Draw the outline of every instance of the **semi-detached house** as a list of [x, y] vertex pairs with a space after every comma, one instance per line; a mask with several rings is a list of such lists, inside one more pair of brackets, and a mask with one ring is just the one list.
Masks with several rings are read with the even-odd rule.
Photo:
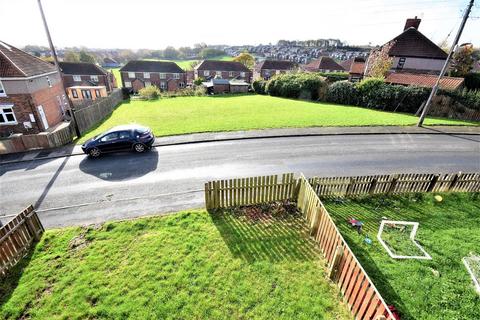
[[231, 80], [233, 79], [238, 80], [242, 80], [249, 83], [252, 79], [252, 71], [242, 64], [243, 63], [232, 61], [210, 60], [204, 60], [194, 67], [194, 78], [197, 79], [212, 80], [210, 79], [218, 78]]
[[0, 136], [5, 137], [15, 133], [34, 134], [47, 131], [63, 121], [67, 99], [64, 92], [61, 77], [53, 65], [14, 47], [0, 40]]
[[122, 82], [122, 86], [129, 89], [133, 92], [137, 92], [144, 87], [152, 86], [156, 86], [162, 90], [169, 91], [174, 91], [185, 87], [186, 83], [186, 73], [175, 62], [157, 61], [132, 60], [120, 69]]

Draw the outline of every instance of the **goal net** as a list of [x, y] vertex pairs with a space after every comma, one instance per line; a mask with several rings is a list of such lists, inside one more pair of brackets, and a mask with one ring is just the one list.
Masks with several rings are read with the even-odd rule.
[[476, 290], [479, 295], [480, 293], [480, 256], [469, 256], [462, 259], [465, 266], [472, 279], [473, 282]]
[[418, 222], [399, 221], [387, 220], [382, 220], [377, 236], [378, 241], [379, 241], [391, 257], [397, 259], [432, 259], [431, 257], [415, 239], [416, 234], [419, 226]]

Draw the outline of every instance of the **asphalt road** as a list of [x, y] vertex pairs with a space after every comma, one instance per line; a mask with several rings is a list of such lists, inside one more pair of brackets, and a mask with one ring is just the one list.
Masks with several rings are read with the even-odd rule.
[[[29, 204], [34, 204], [44, 225], [48, 228], [71, 225], [78, 225], [162, 213], [203, 206], [203, 187], [205, 182], [214, 179], [294, 172], [303, 172], [306, 176], [355, 175], [416, 172], [414, 173], [480, 172], [480, 136], [417, 135], [358, 135], [260, 139], [225, 142], [202, 143], [187, 145], [159, 147], [145, 154], [126, 153], [106, 155], [99, 159], [92, 160], [82, 155], [48, 160], [39, 160], [0, 166], [0, 216], [15, 214]], [[3, 222], [9, 219], [3, 216]]]

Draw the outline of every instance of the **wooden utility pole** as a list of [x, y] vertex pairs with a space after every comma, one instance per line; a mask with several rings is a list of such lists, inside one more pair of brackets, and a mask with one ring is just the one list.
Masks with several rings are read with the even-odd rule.
[[58, 59], [50, 34], [48, 26], [46, 20], [41, 2], [41, 0], [37, 0], [45, 30], [54, 61], [55, 66], [57, 70], [58, 76], [59, 76], [63, 91], [65, 97], [64, 101], [66, 102], [67, 109], [71, 115], [72, 121], [77, 137], [80, 137], [80, 132], [76, 122], [75, 115], [71, 107], [65, 87], [63, 81], [61, 70], [59, 66]]
[[426, 116], [432, 100], [438, 90], [441, 79], [444, 75], [448, 67], [450, 60], [454, 53], [463, 30], [474, 2], [474, 0], [470, 0], [469, 4], [464, 14], [463, 19], [456, 36], [450, 50], [444, 65], [428, 98], [423, 108], [421, 115], [417, 124], [418, 127], [421, 127]]

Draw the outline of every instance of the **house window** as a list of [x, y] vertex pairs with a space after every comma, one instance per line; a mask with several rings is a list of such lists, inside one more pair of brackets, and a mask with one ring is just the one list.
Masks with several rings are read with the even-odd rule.
[[222, 72], [220, 71], [216, 71], [216, 75], [221, 78], [222, 76]]
[[131, 88], [132, 86], [132, 85], [130, 81], [125, 81], [125, 87], [127, 88]]
[[90, 80], [97, 82], [98, 82], [98, 76], [96, 75], [91, 75], [90, 78]]
[[398, 62], [397, 69], [401, 70], [402, 69], [403, 69], [406, 59], [405, 57], [401, 57]]
[[17, 121], [14, 114], [13, 109], [13, 104], [9, 105], [0, 105], [0, 125], [9, 124], [17, 124]]
[[145, 81], [145, 87], [147, 87], [151, 86], [151, 82], [149, 81]]
[[6, 96], [6, 94], [5, 90], [1, 81], [0, 82], [0, 96]]
[[95, 94], [97, 98], [101, 97], [101, 94], [99, 89], [95, 89]]
[[51, 82], [48, 76], [46, 76], [46, 80], [49, 87], [53, 87], [52, 86]]
[[167, 82], [163, 81], [161, 82], [160, 83], [160, 88], [162, 89], [166, 89], [166, 83]]
[[240, 75], [243, 79], [245, 76], [245, 72], [241, 72]]
[[150, 73], [146, 72], [144, 72], [143, 75], [145, 79], [149, 79], [150, 77]]
[[79, 75], [73, 75], [73, 80], [76, 82], [81, 82], [81, 76]]
[[210, 71], [209, 70], [205, 70], [204, 72], [204, 76], [209, 76], [210, 75]]
[[173, 74], [174, 78], [175, 79], [180, 79], [180, 74], [179, 73], [175, 73]]
[[135, 78], [135, 72], [128, 72], [128, 77], [132, 79]]
[[73, 98], [78, 98], [78, 93], [76, 89], [71, 89], [71, 91]]
[[180, 83], [178, 84], [180, 88], [184, 88], [185, 86], [186, 85], [182, 82], [178, 82]]
[[90, 91], [91, 90], [81, 90], [82, 96], [85, 99], [92, 99], [92, 95]]
[[229, 77], [233, 77], [234, 76], [234, 72], [232, 71], [229, 72]]
[[166, 74], [164, 73], [160, 73], [159, 75], [160, 79], [166, 79]]

